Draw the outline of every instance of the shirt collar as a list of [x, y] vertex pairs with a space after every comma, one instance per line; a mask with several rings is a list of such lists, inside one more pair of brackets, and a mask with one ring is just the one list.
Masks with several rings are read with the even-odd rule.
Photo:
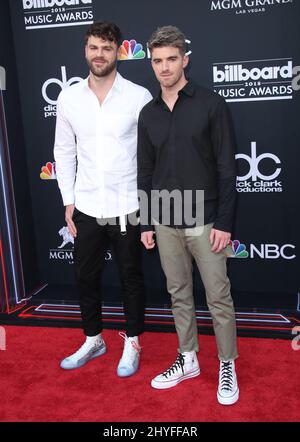
[[[116, 77], [112, 86], [111, 91], [121, 92], [122, 90], [122, 86], [124, 82], [124, 79], [121, 74], [118, 73], [120, 72], [117, 72]], [[85, 87], [89, 88], [89, 82], [88, 84], [89, 76], [82, 80], [82, 86]]]
[[179, 93], [183, 93], [191, 97], [194, 95], [195, 91], [195, 85], [192, 79], [188, 79], [188, 81], [184, 88], [179, 91]]
[[[194, 80], [188, 79], [188, 81], [186, 85], [179, 91], [179, 94], [184, 94], [191, 97], [194, 95], [195, 91], [195, 85], [193, 81]], [[159, 93], [157, 96], [154, 100], [154, 103], [158, 104], [159, 103], [162, 101], [162, 95], [161, 97], [162, 92], [161, 89]]]

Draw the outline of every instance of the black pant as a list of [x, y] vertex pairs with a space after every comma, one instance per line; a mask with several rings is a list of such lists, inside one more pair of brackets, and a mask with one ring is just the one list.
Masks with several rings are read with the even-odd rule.
[[81, 314], [84, 332], [86, 336], [95, 336], [103, 330], [102, 319], [102, 302], [100, 276], [105, 262], [105, 256], [110, 243], [112, 244], [116, 258], [123, 291], [123, 304], [126, 321], [126, 333], [128, 337], [136, 336], [142, 333], [144, 325], [144, 292], [142, 268], [142, 249], [140, 239], [140, 229], [139, 224], [135, 226], [127, 222], [126, 227], [126, 233], [121, 233], [119, 222], [115, 225], [108, 224], [104, 225], [98, 225], [96, 218], [84, 214], [75, 208], [73, 218], [77, 231], [77, 236], [74, 241], [75, 269], [79, 292]]

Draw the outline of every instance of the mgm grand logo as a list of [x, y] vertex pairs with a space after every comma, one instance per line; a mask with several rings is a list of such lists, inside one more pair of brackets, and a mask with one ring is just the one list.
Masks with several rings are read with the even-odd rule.
[[294, 0], [211, 0], [210, 11], [234, 11], [235, 14], [262, 13], [265, 12], [269, 9], [269, 7], [281, 5], [292, 4]]
[[53, 261], [53, 260], [58, 261], [64, 261], [70, 263], [68, 264], [73, 264], [74, 262], [74, 255], [73, 257], [74, 249], [74, 239], [72, 235], [71, 235], [67, 226], [63, 226], [58, 232], [61, 238], [61, 242], [56, 249], [50, 249], [49, 255], [49, 259]]
[[23, 8], [25, 28], [28, 30], [46, 28], [60, 27], [80, 25], [84, 25], [93, 23], [93, 9], [92, 0], [23, 0]]
[[[74, 264], [74, 239], [72, 235], [71, 235], [67, 226], [63, 226], [58, 232], [59, 236], [61, 237], [60, 241], [60, 245], [59, 245], [54, 249], [50, 249], [49, 254], [49, 261], [58, 261], [65, 262], [70, 264]], [[111, 250], [107, 250], [105, 257], [105, 261], [112, 261], [112, 255]]]

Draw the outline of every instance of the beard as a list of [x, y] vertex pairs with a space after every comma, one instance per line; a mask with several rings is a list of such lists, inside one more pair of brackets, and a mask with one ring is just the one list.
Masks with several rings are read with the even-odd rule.
[[115, 69], [117, 64], [117, 60], [115, 60], [110, 63], [100, 66], [98, 66], [94, 65], [92, 61], [87, 61], [89, 68], [93, 75], [99, 78], [107, 76]]

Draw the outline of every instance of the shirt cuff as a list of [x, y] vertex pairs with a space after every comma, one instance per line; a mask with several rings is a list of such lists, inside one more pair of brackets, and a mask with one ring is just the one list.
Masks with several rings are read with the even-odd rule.
[[69, 194], [64, 193], [63, 195], [62, 193], [62, 197], [64, 206], [71, 205], [71, 204], [75, 204], [75, 197], [73, 193], [67, 193]]
[[150, 231], [155, 231], [155, 229], [153, 225], [140, 225], [141, 234], [142, 233]]

